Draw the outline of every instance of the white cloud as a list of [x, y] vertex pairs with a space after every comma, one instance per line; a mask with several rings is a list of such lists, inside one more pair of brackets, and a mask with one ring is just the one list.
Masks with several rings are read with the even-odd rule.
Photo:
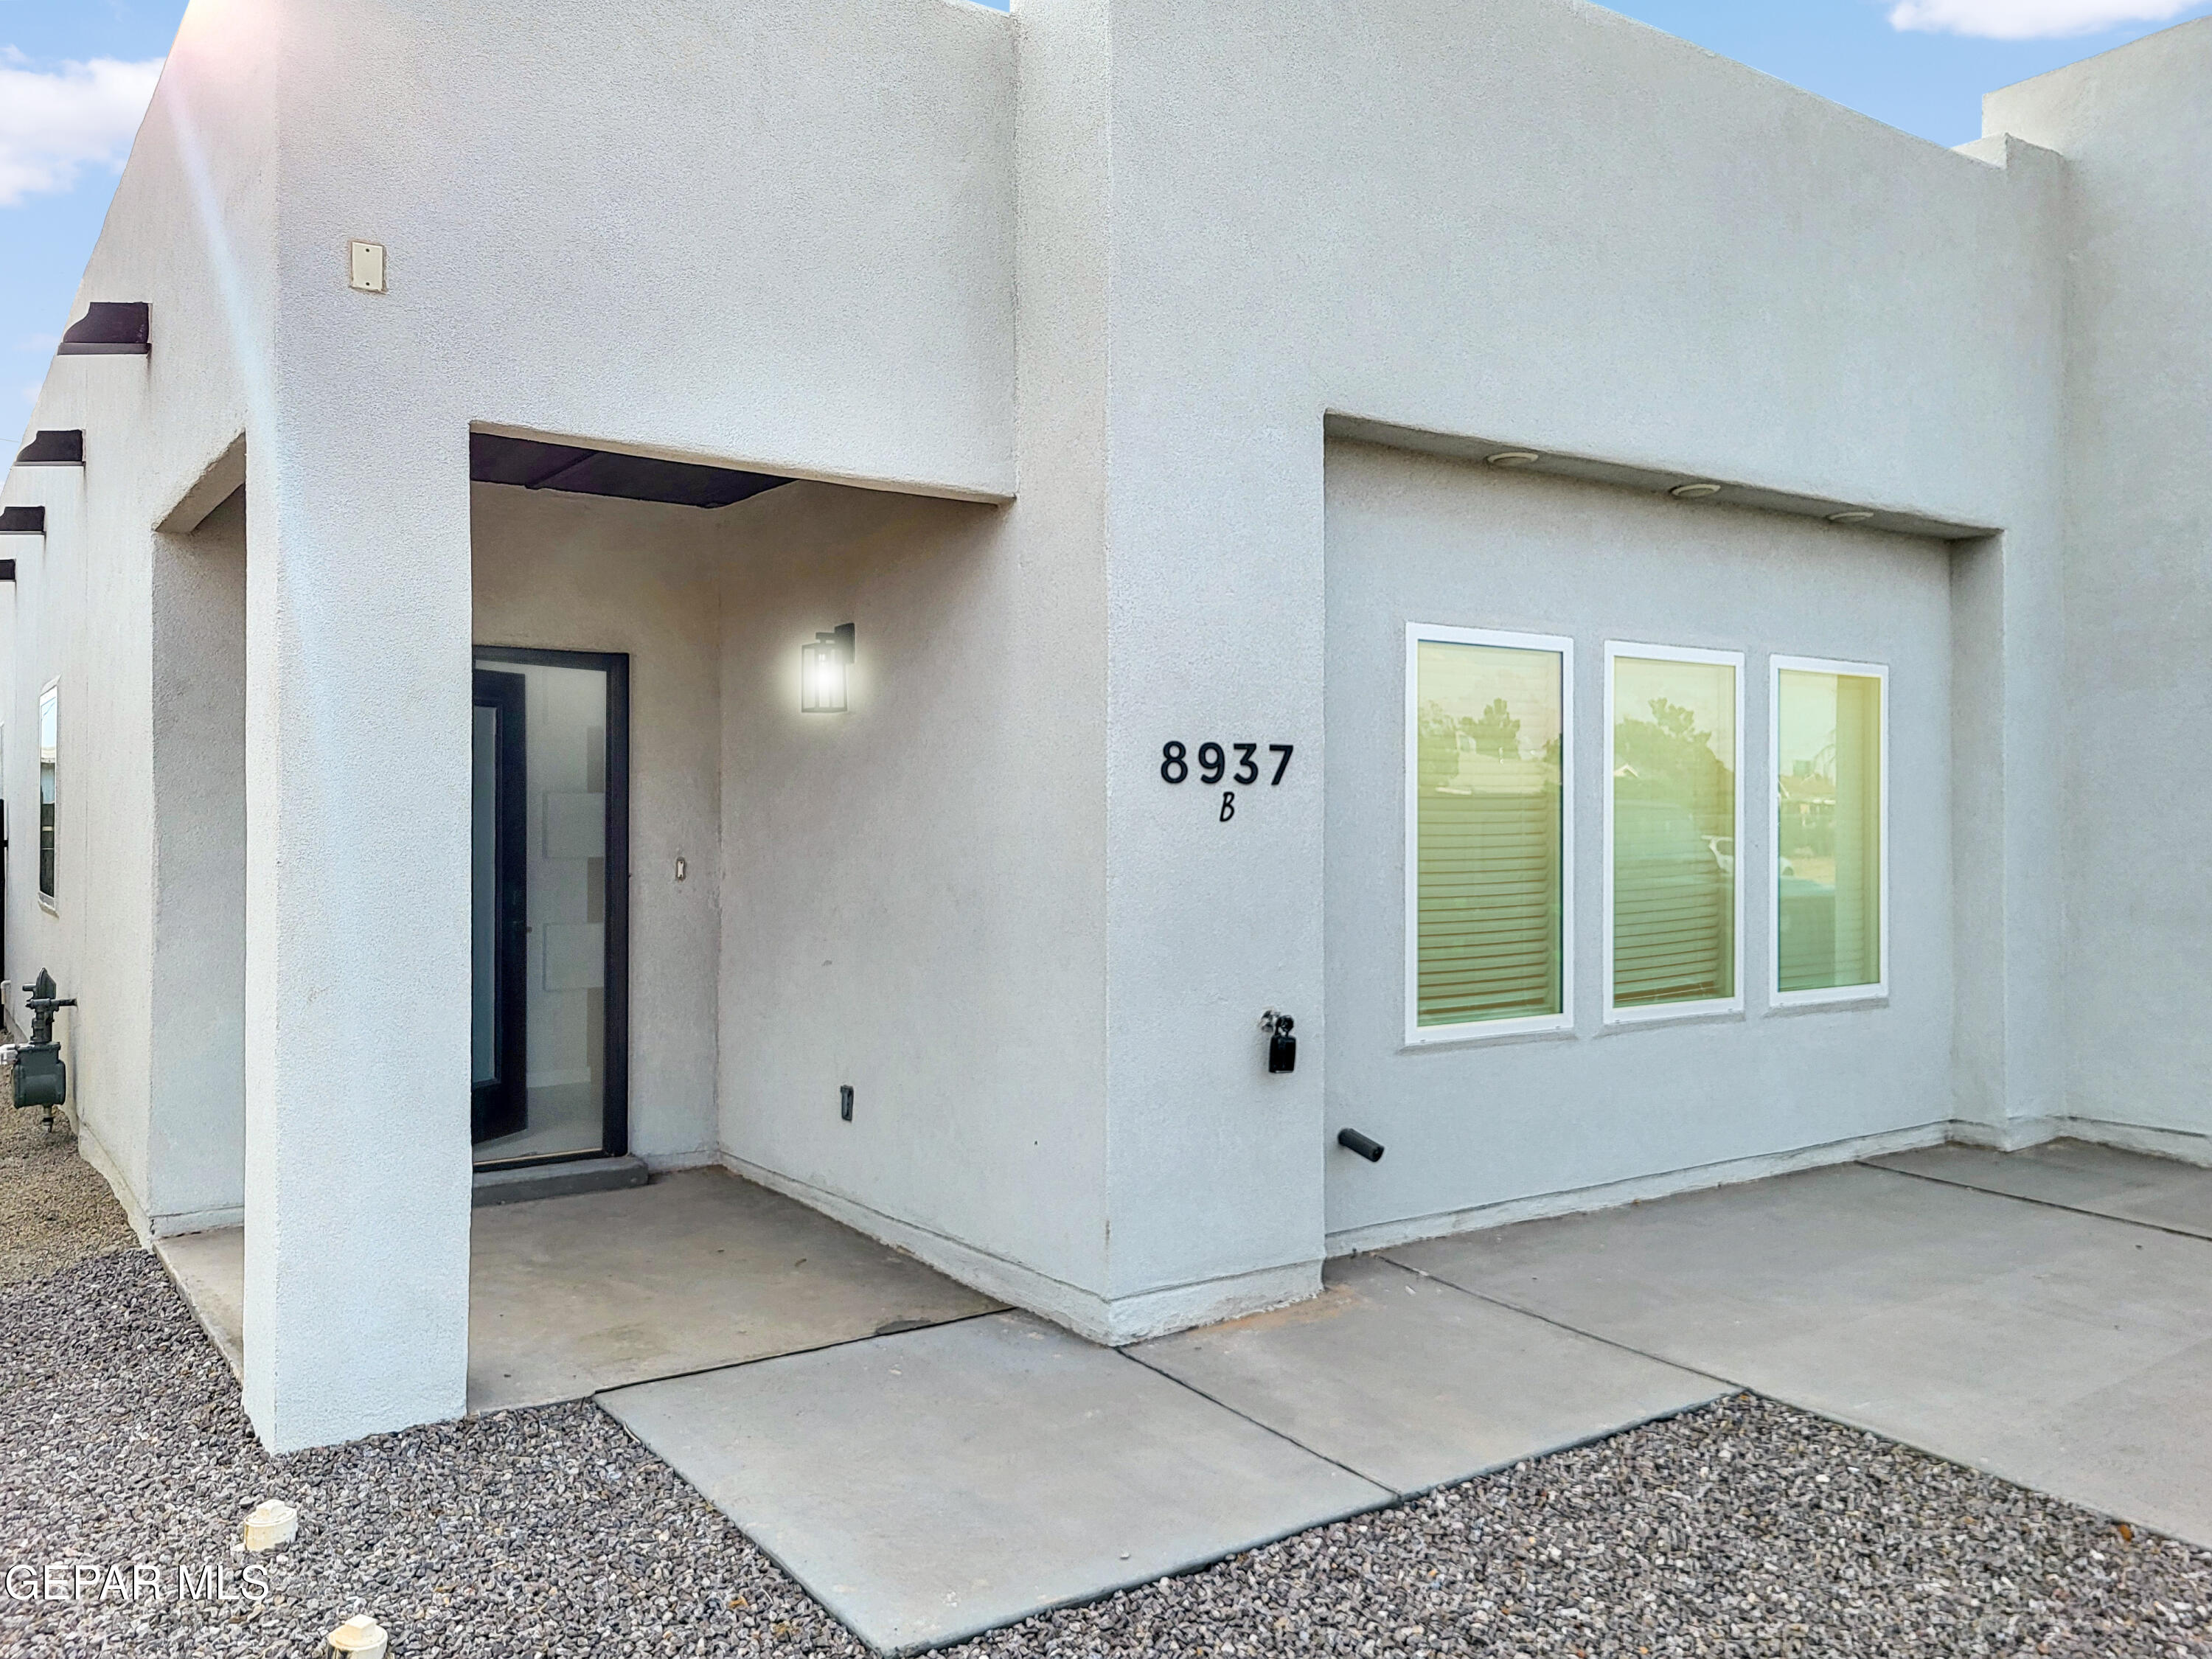
[[1896, 0], [1887, 16], [1897, 29], [1944, 33], [1999, 40], [2045, 39], [2094, 33], [2127, 23], [2165, 21], [2196, 7], [2202, 0]]
[[33, 194], [67, 191], [86, 166], [120, 166], [153, 93], [163, 60], [128, 63], [110, 59], [63, 63], [52, 70], [33, 70], [20, 52], [0, 47], [0, 208], [15, 205]]

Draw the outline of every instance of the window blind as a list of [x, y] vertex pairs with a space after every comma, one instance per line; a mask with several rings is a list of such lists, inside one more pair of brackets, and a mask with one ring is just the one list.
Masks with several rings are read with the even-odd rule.
[[1735, 994], [1736, 668], [1733, 664], [1681, 661], [1620, 655], [1613, 659], [1613, 1000], [1615, 1006], [1640, 1006], [1732, 999]]
[[1425, 641], [1418, 644], [1417, 940], [1418, 1024], [1425, 1028], [1560, 1013], [1564, 1007], [1564, 941], [1562, 936], [1561, 655], [1555, 651]]

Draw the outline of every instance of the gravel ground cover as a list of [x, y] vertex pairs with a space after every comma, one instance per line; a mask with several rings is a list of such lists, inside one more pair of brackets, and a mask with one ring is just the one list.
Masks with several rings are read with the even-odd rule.
[[80, 1158], [65, 1120], [51, 1133], [42, 1127], [39, 1109], [0, 1109], [0, 1285], [41, 1278], [90, 1255], [134, 1248], [137, 1243], [122, 1211], [101, 1176]]
[[[392, 1631], [394, 1656], [862, 1654], [858, 1644], [700, 1497], [589, 1403], [509, 1413], [270, 1461], [250, 1435], [228, 1373], [153, 1258], [130, 1251], [94, 1256], [0, 1296], [0, 1570], [71, 1565], [156, 1568], [159, 1593], [46, 1602], [0, 1596], [0, 1651], [10, 1655], [305, 1655], [342, 1618], [370, 1610]], [[1747, 1395], [1092, 1604], [1043, 1616], [968, 1644], [963, 1659], [1037, 1655], [1582, 1655], [2191, 1656], [2212, 1654], [2212, 1557], [1860, 1433]], [[301, 1509], [301, 1540], [272, 1559], [265, 1600], [179, 1599], [176, 1568], [238, 1571], [227, 1545], [245, 1511], [271, 1495]]]

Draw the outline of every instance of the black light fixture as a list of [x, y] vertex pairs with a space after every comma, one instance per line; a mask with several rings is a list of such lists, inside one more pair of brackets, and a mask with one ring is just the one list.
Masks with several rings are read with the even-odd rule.
[[84, 434], [81, 429], [41, 430], [35, 433], [31, 442], [20, 451], [15, 460], [17, 465], [82, 466], [84, 463]]
[[842, 713], [847, 711], [849, 669], [854, 659], [856, 633], [854, 624], [847, 623], [829, 632], [818, 633], [815, 641], [801, 647], [801, 713]]
[[46, 507], [41, 505], [9, 507], [0, 510], [0, 535], [44, 535], [46, 527]]
[[90, 301], [86, 316], [70, 326], [58, 348], [57, 356], [100, 355], [148, 355], [150, 349], [149, 307], [147, 302], [112, 302]]

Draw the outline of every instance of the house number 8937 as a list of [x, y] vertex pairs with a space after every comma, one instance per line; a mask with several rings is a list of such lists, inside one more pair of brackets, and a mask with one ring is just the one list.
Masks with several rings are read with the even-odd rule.
[[[1169, 741], [1163, 746], [1160, 777], [1170, 785], [1180, 785], [1195, 776], [1198, 781], [1207, 786], [1219, 785], [1225, 779], [1241, 787], [1257, 783], [1263, 766], [1258, 758], [1262, 746], [1256, 743], [1236, 743], [1226, 745], [1211, 741], [1198, 744], [1194, 757], [1181, 741]], [[1293, 752], [1293, 745], [1287, 744], [1266, 744], [1267, 753], [1273, 758], [1270, 787], [1282, 783]], [[1233, 769], [1229, 757], [1233, 753], [1236, 757]]]

